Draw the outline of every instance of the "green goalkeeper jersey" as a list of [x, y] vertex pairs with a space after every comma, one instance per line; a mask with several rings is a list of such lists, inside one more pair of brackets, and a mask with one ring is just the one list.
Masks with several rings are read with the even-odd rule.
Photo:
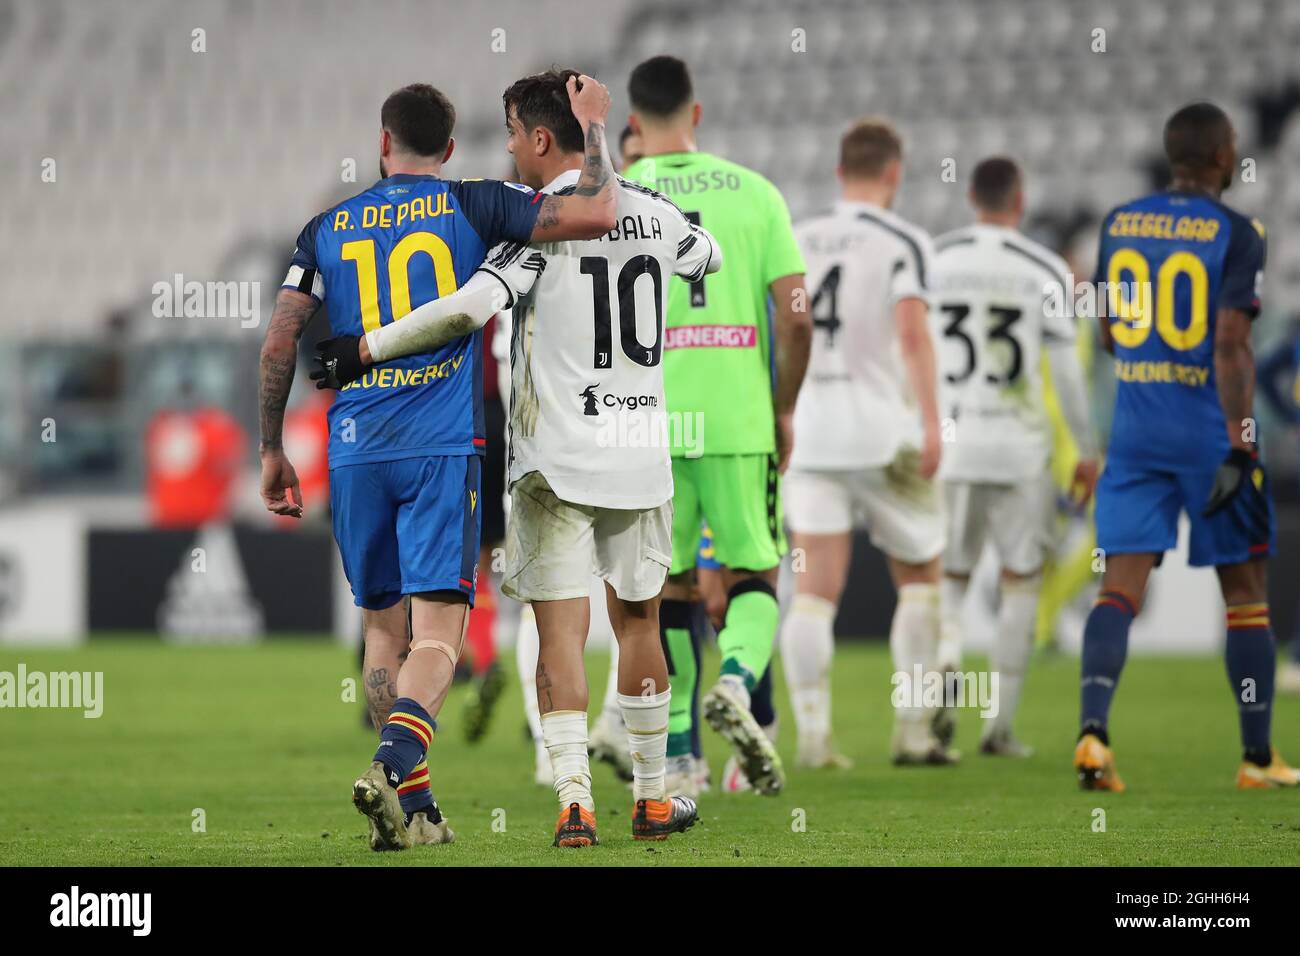
[[663, 193], [715, 238], [722, 251], [722, 270], [695, 282], [671, 279], [663, 349], [664, 380], [673, 456], [763, 454], [775, 451], [772, 393], [774, 374], [768, 289], [773, 280], [806, 271], [803, 259], [795, 240], [786, 203], [773, 184], [761, 175], [719, 157], [698, 151], [647, 156], [626, 170], [625, 177]]

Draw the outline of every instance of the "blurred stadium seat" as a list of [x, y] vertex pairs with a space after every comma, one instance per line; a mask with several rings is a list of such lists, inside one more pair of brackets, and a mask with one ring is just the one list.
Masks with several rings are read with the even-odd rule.
[[[305, 218], [304, 191], [329, 189], [345, 156], [369, 166], [378, 91], [415, 76], [478, 93], [460, 97], [461, 174], [501, 172], [495, 93], [501, 78], [490, 56], [447, 55], [434, 38], [416, 32], [384, 36], [382, 53], [341, 25], [356, 13], [349, 3], [249, 0], [203, 4], [143, 0], [82, 5], [68, 0], [28, 3], [0, 1], [0, 98], [17, 134], [0, 142], [0, 165], [29, 169], [47, 155], [57, 160], [60, 181], [78, 188], [51, 190], [34, 175], [15, 176], [0, 222], [0, 285], [11, 308], [44, 332], [100, 325], [108, 309], [137, 299], [161, 273], [211, 274], [231, 247], [252, 233], [284, 243]], [[961, 200], [939, 180], [938, 161], [951, 156], [960, 169], [993, 150], [1014, 152], [1028, 165], [1037, 212], [1086, 205], [1098, 212], [1124, 195], [1101, 186], [1136, 187], [1132, 172], [1158, 154], [1160, 119], [1177, 103], [1205, 95], [1227, 104], [1238, 123], [1245, 156], [1300, 156], [1300, 127], [1294, 117], [1273, 150], [1259, 151], [1251, 101], [1286, 78], [1293, 63], [1300, 7], [1285, 0], [1164, 0], [1046, 5], [1028, 0], [1000, 0], [978, 9], [965, 2], [745, 2], [709, 6], [624, 2], [623, 30], [597, 42], [596, 68], [620, 95], [629, 66], [654, 53], [671, 51], [692, 62], [707, 109], [704, 143], [766, 173], [784, 189], [797, 216], [830, 196], [835, 136], [848, 119], [869, 111], [895, 116], [908, 136], [909, 178], [899, 211], [938, 231], [961, 215]], [[1300, 192], [1294, 160], [1231, 198], [1250, 212], [1268, 210], [1275, 235], [1293, 234], [1300, 223]], [[360, 73], [380, 54], [384, 79], [321, 89], [303, 55], [322, 63], [356, 63]], [[1272, 278], [1287, 301], [1300, 289], [1300, 246], [1289, 243]], [[369, 5], [370, 12], [427, 14], [428, 3], [400, 0]], [[207, 54], [190, 52], [190, 25], [206, 30]], [[80, 264], [78, 282], [56, 281], [69, 259]], [[1106, 29], [1106, 53], [1091, 52], [1094, 28]], [[794, 29], [805, 30], [806, 53], [790, 52]], [[520, 15], [536, 16], [557, 4], [519, 5]], [[557, 59], [584, 45], [557, 37]]]
[[[287, 245], [312, 213], [354, 188], [340, 175], [341, 163], [354, 159], [357, 183], [373, 178], [377, 105], [390, 89], [419, 78], [444, 87], [460, 110], [451, 175], [504, 175], [498, 92], [521, 72], [568, 60], [602, 76], [615, 93], [615, 117], [623, 118], [626, 73], [644, 57], [669, 50], [691, 62], [705, 111], [700, 145], [756, 168], [778, 183], [796, 217], [814, 212], [833, 197], [836, 136], [850, 119], [869, 112], [895, 118], [906, 138], [907, 177], [898, 211], [937, 233], [967, 218], [963, 190], [941, 180], [941, 162], [955, 160], [958, 181], [981, 155], [1009, 151], [1028, 168], [1033, 227], [1060, 243], [1111, 205], [1146, 188], [1159, 164], [1161, 122], [1172, 107], [1196, 97], [1213, 98], [1229, 109], [1240, 130], [1242, 155], [1257, 160], [1257, 181], [1228, 196], [1244, 212], [1264, 215], [1273, 240], [1266, 301], [1285, 312], [1300, 291], [1300, 115], [1293, 113], [1300, 5], [1288, 0], [1126, 0], [1049, 4], [1028, 0], [967, 1], [748, 0], [710, 5], [623, 0], [601, 4], [601, 28], [594, 33], [577, 6], [557, 0], [466, 8], [451, 39], [433, 34], [433, 5], [423, 0], [379, 0], [366, 6], [366, 18], [405, 16], [431, 30], [370, 32], [352, 28], [357, 7], [343, 0], [109, 0], [91, 5], [69, 0], [0, 0], [0, 102], [10, 134], [0, 140], [0, 168], [11, 172], [0, 214], [0, 288], [8, 307], [6, 330], [25, 339], [227, 337], [252, 350], [262, 335], [229, 323], [150, 320], [150, 287], [179, 273], [193, 279], [258, 279], [266, 318]], [[489, 36], [498, 25], [506, 31], [507, 53], [489, 54]], [[231, 409], [252, 429], [253, 404], [231, 397]], [[57, 162], [57, 184], [44, 183], [38, 173], [47, 156]], [[206, 53], [192, 52], [192, 31], [203, 29]], [[1105, 30], [1105, 53], [1093, 51], [1095, 30]], [[355, 82], [339, 83], [339, 70], [355, 66]], [[457, 38], [482, 36], [478, 50]]]

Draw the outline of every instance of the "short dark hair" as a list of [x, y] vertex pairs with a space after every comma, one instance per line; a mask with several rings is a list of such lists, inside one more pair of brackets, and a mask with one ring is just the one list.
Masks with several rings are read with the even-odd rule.
[[1231, 142], [1232, 126], [1227, 114], [1217, 106], [1209, 102], [1202, 101], [1187, 105], [1178, 110], [1166, 122], [1163, 136], [1166, 155], [1172, 166], [1199, 169], [1214, 166], [1216, 151]]
[[406, 86], [392, 93], [385, 101], [381, 110], [381, 123], [401, 148], [421, 157], [439, 156], [444, 153], [450, 141], [456, 118], [455, 108], [447, 97], [431, 85], [418, 83]]
[[975, 203], [980, 209], [991, 212], [999, 212], [1008, 208], [1022, 184], [1022, 174], [1015, 161], [1007, 157], [990, 157], [979, 162], [972, 173], [971, 192]]
[[842, 172], [851, 177], [875, 178], [881, 174], [890, 161], [902, 158], [902, 141], [892, 125], [884, 119], [870, 117], [857, 120], [841, 138], [840, 165]]
[[621, 152], [625, 146], [628, 139], [635, 134], [630, 124], [627, 124], [622, 130], [619, 137], [619, 147]]
[[693, 100], [694, 94], [689, 70], [685, 62], [678, 58], [667, 55], [660, 55], [648, 59], [636, 66], [629, 79], [629, 99], [634, 110], [655, 117], [670, 117]]
[[530, 132], [542, 126], [552, 133], [560, 149], [567, 153], [582, 152], [584, 148], [584, 138], [581, 127], [571, 108], [567, 88], [568, 78], [581, 75], [577, 71], [569, 69], [553, 69], [522, 78], [510, 86], [503, 94], [503, 104], [508, 121], [512, 110], [525, 130]]

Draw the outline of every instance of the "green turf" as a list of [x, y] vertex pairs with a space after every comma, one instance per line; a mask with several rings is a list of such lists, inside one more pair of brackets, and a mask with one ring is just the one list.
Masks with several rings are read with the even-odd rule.
[[[0, 710], [0, 863], [75, 865], [152, 864], [398, 865], [477, 864], [1096, 864], [1282, 864], [1300, 859], [1300, 792], [1238, 793], [1232, 786], [1237, 757], [1235, 717], [1219, 660], [1133, 659], [1125, 675], [1111, 724], [1129, 793], [1116, 797], [1079, 792], [1070, 767], [1077, 701], [1077, 661], [1043, 657], [1035, 662], [1020, 723], [1023, 738], [1039, 748], [1036, 757], [1015, 763], [974, 754], [979, 717], [965, 710], [958, 739], [966, 759], [958, 769], [895, 769], [887, 763], [890, 664], [882, 646], [842, 643], [835, 663], [836, 726], [841, 748], [857, 763], [849, 772], [793, 772], [779, 797], [708, 794], [701, 801], [702, 823], [687, 834], [652, 847], [630, 841], [627, 793], [603, 765], [594, 770], [603, 844], [591, 850], [558, 851], [548, 845], [556, 811], [553, 795], [531, 783], [531, 747], [523, 739], [521, 704], [513, 681], [484, 743], [472, 749], [459, 737], [464, 688], [454, 690], [430, 758], [436, 792], [458, 834], [457, 844], [382, 855], [367, 850], [362, 819], [349, 804], [350, 780], [370, 762], [374, 737], [361, 729], [359, 704], [343, 702], [342, 682], [353, 675], [353, 654], [324, 642], [288, 641], [251, 648], [182, 648], [141, 641], [110, 641], [67, 652], [0, 650], [0, 670], [103, 670], [105, 713], [96, 721], [66, 710]], [[1279, 741], [1300, 756], [1300, 702], [1282, 700], [1276, 717]], [[705, 744], [716, 775], [726, 758], [721, 741], [709, 734]], [[787, 719], [781, 747], [788, 766], [793, 762], [792, 727]], [[593, 686], [602, 689], [606, 660], [592, 655]], [[1094, 832], [1094, 807], [1106, 810], [1106, 833]], [[206, 814], [206, 832], [192, 832], [193, 810]], [[783, 685], [777, 706], [789, 710]]]

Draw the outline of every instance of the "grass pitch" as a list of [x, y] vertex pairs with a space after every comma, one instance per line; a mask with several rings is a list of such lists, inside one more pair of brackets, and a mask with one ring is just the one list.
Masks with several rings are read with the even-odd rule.
[[[654, 845], [633, 843], [629, 830], [630, 796], [605, 766], [593, 767], [602, 846], [567, 852], [549, 847], [557, 807], [552, 793], [534, 785], [518, 690], [512, 679], [485, 741], [472, 748], [460, 736], [465, 687], [452, 691], [430, 758], [436, 794], [458, 835], [456, 844], [381, 855], [368, 850], [363, 820], [349, 802], [351, 781], [369, 762], [375, 739], [360, 726], [361, 704], [344, 702], [344, 680], [356, 677], [353, 654], [326, 642], [281, 641], [250, 648], [184, 648], [140, 640], [95, 642], [75, 651], [0, 651], [0, 670], [103, 671], [105, 706], [98, 720], [67, 710], [0, 710], [0, 863], [34, 865], [647, 865], [1290, 864], [1300, 857], [1300, 792], [1237, 793], [1232, 784], [1238, 756], [1236, 718], [1219, 659], [1134, 659], [1126, 670], [1111, 722], [1119, 763], [1130, 792], [1109, 797], [1078, 791], [1070, 765], [1077, 715], [1077, 660], [1043, 656], [1034, 662], [1019, 723], [1020, 735], [1038, 751], [1025, 762], [981, 757], [975, 752], [980, 720], [975, 710], [963, 711], [956, 745], [966, 754], [960, 767], [894, 769], [888, 762], [890, 670], [887, 652], [881, 645], [840, 644], [834, 680], [836, 729], [841, 749], [856, 762], [852, 771], [794, 771], [793, 730], [785, 687], [778, 685], [778, 708], [787, 713], [780, 746], [790, 772], [786, 790], [776, 798], [708, 793], [701, 799], [701, 822], [688, 833]], [[1283, 698], [1276, 709], [1275, 736], [1284, 753], [1300, 760], [1300, 701]], [[726, 759], [725, 745], [706, 729], [706, 749], [716, 777]], [[606, 658], [589, 657], [592, 687], [602, 690]]]

